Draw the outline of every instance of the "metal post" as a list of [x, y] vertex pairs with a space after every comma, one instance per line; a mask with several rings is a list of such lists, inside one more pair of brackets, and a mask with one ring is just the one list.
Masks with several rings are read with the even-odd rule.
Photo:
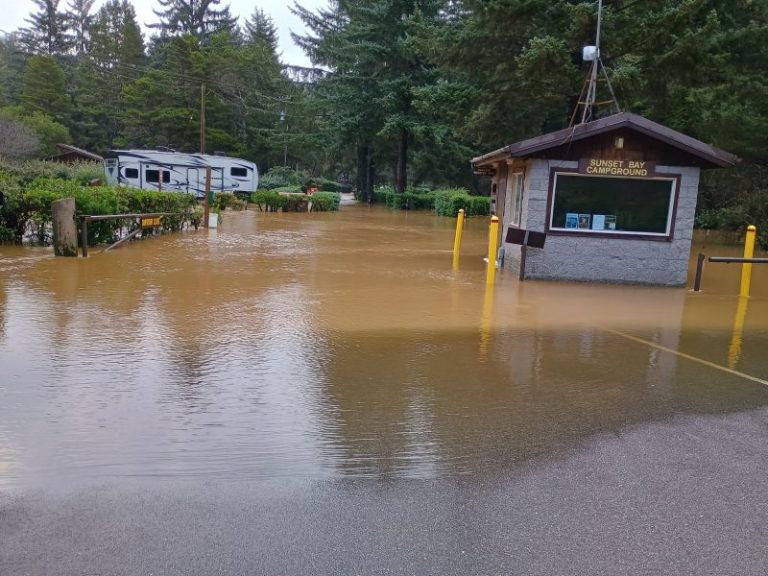
[[519, 281], [521, 282], [525, 280], [525, 275], [527, 256], [527, 252], [529, 236], [529, 232], [527, 229], [521, 247], [521, 256], [519, 276]]
[[697, 264], [693, 292], [699, 292], [701, 288], [701, 283], [704, 263], [707, 256], [703, 253], [698, 253]]
[[205, 194], [204, 215], [204, 227], [207, 228], [209, 227], [209, 223], [210, 205], [209, 199], [211, 182], [211, 168], [209, 165], [206, 169]]
[[496, 262], [496, 257], [498, 248], [499, 224], [499, 218], [496, 216], [492, 216], [489, 233], [488, 255], [486, 283], [489, 284], [494, 284], [495, 280]]
[[82, 218], [81, 235], [81, 248], [83, 257], [88, 257], [88, 230], [87, 232], [89, 218], [86, 216]]
[[460, 248], [464, 223], [465, 213], [464, 209], [460, 209], [458, 212], [457, 219], [453, 252], [454, 257], [458, 257], [459, 251], [460, 253]]
[[[750, 293], [751, 278], [752, 272], [752, 263], [744, 263], [742, 266], [741, 285], [740, 294], [743, 297], [749, 297]], [[745, 240], [744, 255], [745, 259], [753, 259], [756, 235], [756, 227], [753, 225], [748, 226]]]

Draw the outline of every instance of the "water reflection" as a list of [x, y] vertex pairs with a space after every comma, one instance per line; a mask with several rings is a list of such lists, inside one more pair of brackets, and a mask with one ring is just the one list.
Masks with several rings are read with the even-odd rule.
[[682, 414], [739, 411], [767, 404], [766, 388], [663, 351], [672, 349], [768, 379], [762, 352], [768, 342], [768, 282], [757, 269], [748, 308], [730, 288], [732, 278], [708, 270], [703, 294], [686, 290], [525, 282], [500, 273], [496, 287], [486, 288], [483, 255], [488, 234], [482, 218], [467, 221], [460, 268], [452, 264], [453, 221], [419, 213], [405, 214], [365, 207], [346, 208], [339, 214], [224, 214], [223, 229], [156, 238], [84, 260], [55, 259], [45, 252], [0, 248], [0, 366], [2, 370], [0, 416], [0, 469], [16, 483], [73, 481], [133, 476], [258, 477], [311, 476], [431, 477], [507, 473], [523, 460], [553, 457], [575, 449], [595, 434], [620, 434], [629, 427]]

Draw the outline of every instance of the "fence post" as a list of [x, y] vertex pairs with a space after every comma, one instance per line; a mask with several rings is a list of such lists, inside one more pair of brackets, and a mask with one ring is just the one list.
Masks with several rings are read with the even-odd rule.
[[56, 256], [77, 257], [77, 232], [75, 218], [75, 198], [63, 198], [52, 202], [51, 206], [54, 250]]
[[88, 223], [89, 219], [87, 215], [82, 218], [81, 233], [81, 248], [83, 257], [88, 257]]
[[[749, 297], [750, 293], [751, 278], [752, 272], [752, 263], [742, 263], [741, 285], [740, 294], [743, 297]], [[744, 254], [743, 258], [753, 258], [756, 235], [756, 227], [753, 225], [749, 225], [747, 229], [745, 241]]]
[[694, 283], [694, 292], [699, 292], [701, 288], [701, 284], [702, 278], [703, 268], [706, 257], [705, 253], [699, 253], [697, 260], [697, 265]]

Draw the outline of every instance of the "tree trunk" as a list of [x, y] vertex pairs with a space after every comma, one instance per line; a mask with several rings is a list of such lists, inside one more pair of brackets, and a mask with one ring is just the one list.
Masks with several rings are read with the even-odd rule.
[[403, 193], [407, 187], [407, 164], [408, 142], [409, 135], [407, 131], [403, 129], [400, 134], [397, 152], [397, 161], [395, 179], [395, 188], [398, 193]]

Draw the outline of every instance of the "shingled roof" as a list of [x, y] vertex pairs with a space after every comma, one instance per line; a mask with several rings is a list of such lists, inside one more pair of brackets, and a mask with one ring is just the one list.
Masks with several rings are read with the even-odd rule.
[[479, 169], [510, 157], [517, 158], [535, 157], [542, 152], [595, 136], [625, 128], [636, 131], [699, 158], [713, 167], [729, 167], [739, 162], [738, 157], [684, 134], [635, 114], [626, 112], [622, 112], [587, 123], [578, 125], [511, 144], [502, 148], [472, 159], [473, 168]]

